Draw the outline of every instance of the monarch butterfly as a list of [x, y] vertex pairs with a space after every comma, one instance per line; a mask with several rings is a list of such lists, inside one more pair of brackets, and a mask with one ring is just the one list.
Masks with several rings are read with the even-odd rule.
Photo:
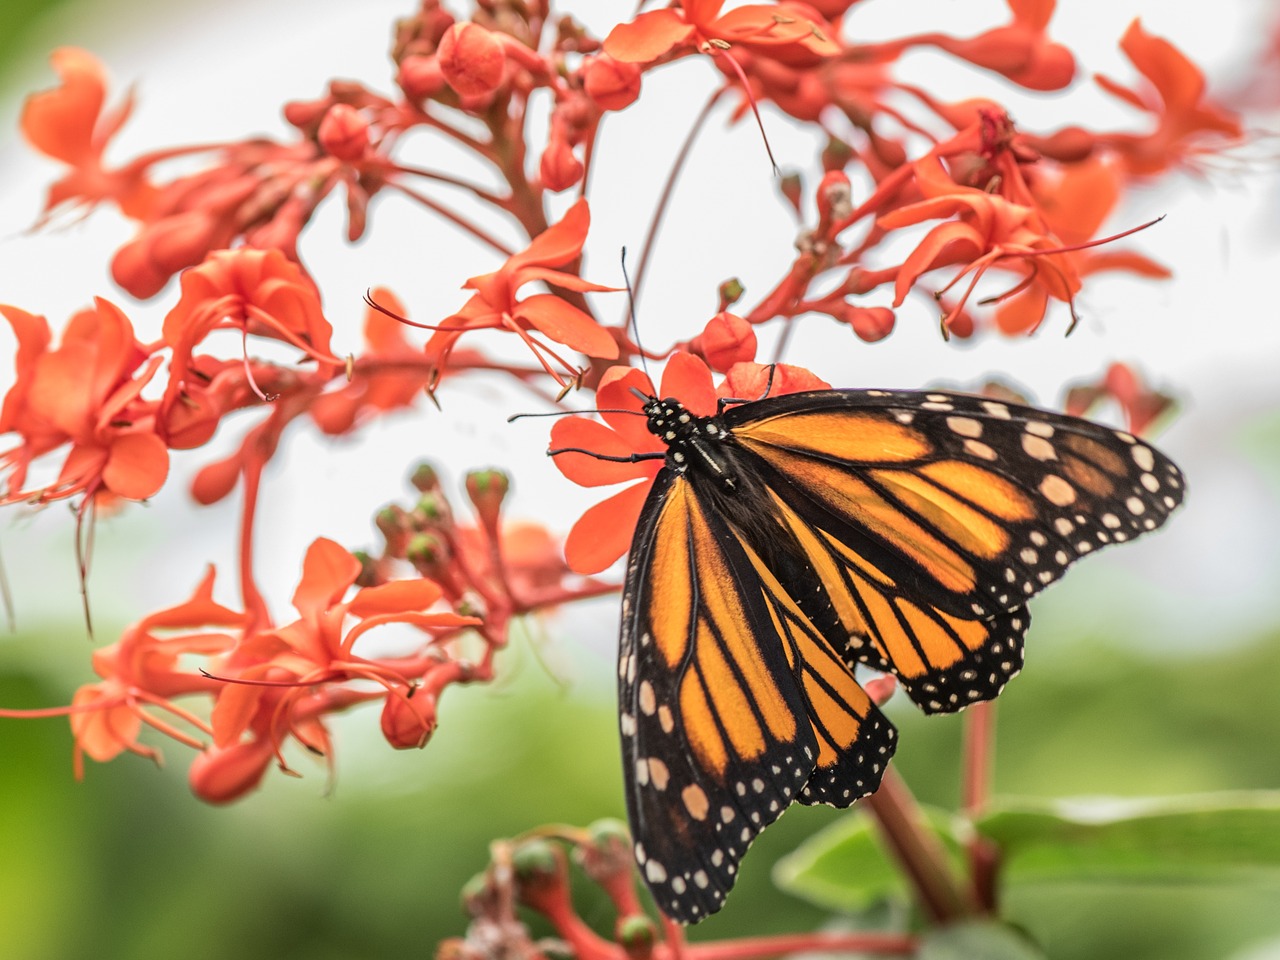
[[1084, 554], [1158, 528], [1182, 499], [1183, 477], [1172, 461], [1135, 436], [1075, 417], [959, 393], [822, 389], [751, 401], [723, 401], [716, 416], [695, 416], [678, 401], [636, 393], [649, 429], [666, 450], [602, 460], [665, 459], [641, 510], [624, 581], [618, 674], [620, 722], [628, 811], [637, 863], [660, 909], [679, 922], [697, 922], [721, 908], [749, 843], [794, 801], [845, 807], [876, 790], [896, 745], [896, 732], [854, 677], [859, 664], [895, 675], [908, 696], [927, 713], [952, 712], [995, 697], [1020, 668], [1030, 615], [1024, 604]]

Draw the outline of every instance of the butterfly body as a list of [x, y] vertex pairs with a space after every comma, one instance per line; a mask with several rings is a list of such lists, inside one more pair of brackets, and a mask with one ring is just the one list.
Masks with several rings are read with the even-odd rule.
[[896, 745], [896, 732], [856, 680], [859, 666], [890, 672], [924, 712], [951, 712], [996, 696], [1023, 664], [1022, 640], [1031, 619], [1024, 603], [1082, 555], [1155, 529], [1182, 499], [1182, 476], [1167, 458], [1131, 435], [1069, 416], [958, 393], [822, 389], [736, 404], [715, 416], [696, 416], [674, 399], [644, 398], [647, 428], [666, 444], [665, 460], [645, 501], [630, 553], [624, 591], [619, 667], [620, 717], [629, 814], [639, 865], [660, 907], [675, 919], [693, 923], [720, 908], [748, 844], [794, 801], [845, 806], [875, 791]]

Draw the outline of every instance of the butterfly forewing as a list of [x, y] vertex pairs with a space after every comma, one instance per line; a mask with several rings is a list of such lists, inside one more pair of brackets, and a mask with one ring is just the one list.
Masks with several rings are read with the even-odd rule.
[[1077, 418], [962, 394], [872, 391], [816, 391], [731, 407], [723, 417], [735, 440], [756, 457], [769, 485], [806, 521], [844, 544], [896, 590], [957, 616], [979, 619], [1014, 610], [1060, 576], [1072, 561], [1108, 543], [1125, 541], [1160, 526], [1182, 499], [1183, 480], [1175, 465], [1153, 448], [1129, 435]]
[[806, 798], [846, 804], [873, 791], [892, 751], [894, 732], [853, 679], [851, 672], [755, 553], [682, 475], [664, 470], [647, 502], [629, 563], [620, 660], [620, 711], [628, 805], [642, 873], [661, 908], [679, 921], [694, 922], [719, 908], [751, 841], [811, 784]]

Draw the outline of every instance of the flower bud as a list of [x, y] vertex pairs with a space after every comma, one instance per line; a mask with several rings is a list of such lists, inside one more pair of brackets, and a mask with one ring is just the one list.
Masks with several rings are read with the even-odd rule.
[[318, 140], [321, 146], [330, 156], [345, 162], [356, 162], [363, 158], [370, 142], [368, 124], [358, 110], [347, 104], [340, 103], [332, 105], [319, 125]]
[[896, 320], [894, 312], [886, 307], [859, 307], [847, 303], [842, 319], [849, 324], [860, 339], [870, 343], [884, 339], [893, 331]]
[[588, 59], [582, 69], [582, 74], [584, 89], [593, 102], [603, 110], [617, 111], [626, 108], [639, 97], [641, 86], [641, 71], [637, 64], [617, 61], [606, 53]]
[[214, 804], [228, 803], [241, 797], [259, 784], [274, 754], [270, 740], [250, 740], [236, 743], [226, 748], [209, 747], [194, 759], [189, 771], [189, 784], [194, 794], [206, 802]]
[[582, 179], [584, 167], [574, 154], [568, 143], [562, 139], [552, 139], [548, 144], [541, 157], [540, 164], [540, 179], [545, 188], [554, 192], [559, 192], [574, 186]]
[[465, 477], [465, 488], [483, 528], [492, 536], [496, 536], [503, 501], [510, 489], [510, 479], [504, 472], [495, 469], [470, 471]]
[[400, 65], [396, 79], [399, 86], [410, 100], [420, 102], [434, 97], [447, 85], [442, 69], [436, 57], [414, 54], [404, 58]]
[[432, 464], [423, 462], [415, 466], [410, 477], [410, 482], [414, 488], [424, 493], [439, 490], [440, 484], [438, 473]]
[[415, 749], [424, 747], [437, 726], [436, 698], [420, 689], [410, 688], [407, 692], [391, 691], [385, 699], [380, 722], [384, 738], [394, 749]]
[[643, 914], [635, 914], [619, 918], [616, 925], [616, 939], [630, 960], [637, 960], [651, 956], [653, 947], [657, 937], [655, 925], [649, 917]]
[[690, 352], [702, 357], [713, 370], [723, 373], [728, 371], [735, 363], [754, 361], [757, 347], [757, 339], [751, 324], [740, 317], [726, 312], [720, 312], [709, 321], [702, 333], [689, 342]]
[[454, 23], [441, 39], [437, 52], [439, 66], [450, 86], [461, 96], [473, 97], [493, 93], [502, 82], [506, 61], [503, 44], [493, 33], [483, 27], [471, 22]]

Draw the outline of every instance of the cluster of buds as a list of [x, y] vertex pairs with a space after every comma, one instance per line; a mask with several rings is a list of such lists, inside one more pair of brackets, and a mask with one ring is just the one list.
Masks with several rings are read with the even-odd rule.
[[[471, 921], [465, 937], [443, 940], [437, 949], [436, 960], [484, 960], [496, 956], [546, 960], [551, 945], [534, 940], [516, 908], [529, 908], [549, 921], [563, 947], [580, 960], [616, 960], [619, 946], [629, 960], [650, 960], [659, 937], [655, 924], [641, 909], [634, 884], [630, 837], [624, 825], [614, 820], [602, 820], [581, 829], [549, 828], [493, 844], [490, 866], [465, 885], [461, 899]], [[615, 911], [614, 941], [598, 936], [576, 913], [571, 890], [570, 861], [605, 895]]]

